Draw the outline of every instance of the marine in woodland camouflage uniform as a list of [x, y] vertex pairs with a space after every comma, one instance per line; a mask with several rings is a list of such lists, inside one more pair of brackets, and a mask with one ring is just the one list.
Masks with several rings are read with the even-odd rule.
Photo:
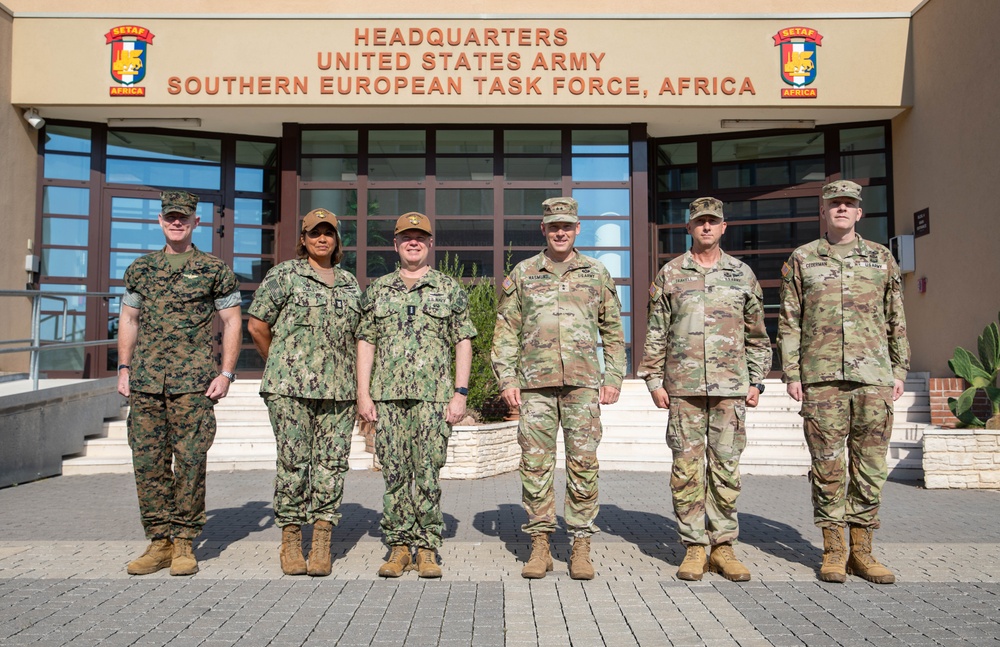
[[[216, 427], [213, 404], [228, 393], [238, 354], [241, 334], [240, 297], [236, 275], [219, 259], [196, 249], [190, 240], [199, 221], [196, 214], [197, 196], [179, 190], [161, 193], [162, 209], [159, 221], [167, 242], [165, 249], [137, 258], [125, 272], [119, 334], [119, 392], [129, 397], [131, 406], [127, 424], [142, 522], [146, 537], [154, 541], [144, 556], [129, 565], [129, 573], [146, 574], [172, 564], [172, 574], [191, 574], [198, 569], [191, 550], [191, 541], [198, 536], [206, 520], [205, 503], [206, 456], [214, 438]], [[211, 325], [217, 312], [223, 320], [222, 372], [217, 371], [211, 355]]]
[[[502, 395], [509, 406], [520, 409], [519, 442], [522, 452], [521, 462], [522, 500], [529, 521], [521, 528], [533, 537], [533, 557], [551, 564], [547, 536], [556, 530], [555, 497], [553, 487], [557, 431], [561, 423], [565, 436], [567, 483], [565, 499], [565, 520], [568, 532], [589, 550], [589, 536], [599, 531], [594, 521], [598, 513], [598, 445], [601, 439], [600, 404], [613, 404], [618, 398], [625, 367], [625, 351], [618, 296], [612, 276], [600, 262], [581, 254], [572, 246], [580, 227], [575, 199], [564, 197], [544, 201], [542, 230], [548, 244], [545, 251], [518, 264], [504, 281], [493, 342], [492, 361]], [[529, 561], [524, 577], [543, 577]], [[593, 571], [581, 562], [579, 574], [593, 575]], [[598, 353], [603, 343], [604, 375]]]
[[[324, 534], [340, 520], [339, 506], [343, 497], [344, 477], [348, 470], [351, 438], [356, 416], [356, 344], [354, 333], [360, 319], [360, 290], [353, 274], [336, 266], [343, 254], [335, 213], [316, 208], [303, 218], [298, 259], [283, 262], [270, 270], [254, 295], [249, 330], [267, 363], [260, 389], [268, 408], [277, 446], [274, 508], [276, 523], [280, 528], [292, 527], [293, 536], [282, 538], [286, 553], [291, 540], [295, 557], [301, 554], [300, 540], [295, 536], [303, 524], [315, 524], [313, 546], [317, 550], [317, 528]], [[318, 553], [310, 556], [313, 575], [327, 575], [322, 547]], [[289, 567], [287, 555], [283, 567], [290, 574], [301, 574], [302, 564]], [[324, 561], [324, 567], [317, 569], [317, 559]]]
[[824, 186], [822, 215], [828, 230], [826, 237], [796, 249], [783, 267], [778, 346], [789, 395], [803, 402], [801, 413], [812, 462], [810, 474], [815, 525], [841, 533], [845, 524], [852, 528], [852, 556], [854, 528], [866, 529], [870, 549], [871, 530], [879, 528], [880, 493], [887, 476], [886, 457], [892, 430], [893, 401], [901, 396], [909, 362], [899, 267], [886, 247], [864, 240], [855, 231], [855, 224], [861, 217], [861, 186], [849, 181], [837, 181]]
[[[645, 380], [657, 407], [671, 409], [666, 437], [673, 454], [671, 493], [681, 541], [686, 547], [730, 546], [739, 535], [736, 502], [741, 490], [739, 460], [746, 443], [745, 418], [747, 405], [756, 406], [772, 353], [765, 327], [761, 287], [749, 266], [720, 250], [719, 242], [725, 230], [723, 204], [715, 198], [699, 198], [690, 204], [688, 230], [694, 242], [691, 250], [663, 265], [651, 286], [643, 361], [636, 375]], [[707, 558], [703, 549], [694, 551], [692, 569], [681, 568], [681, 579], [700, 579]], [[749, 579], [749, 572], [739, 569], [738, 580]], [[735, 565], [722, 573], [730, 577], [735, 573]]]
[[385, 543], [394, 548], [389, 560], [378, 573], [384, 576], [398, 576], [410, 561], [410, 546], [418, 547], [417, 561], [421, 577], [440, 577], [440, 570], [433, 563], [435, 550], [441, 546], [444, 526], [440, 503], [439, 471], [444, 466], [451, 426], [464, 417], [471, 358], [471, 339], [477, 334], [469, 316], [467, 293], [459, 282], [427, 265], [433, 239], [430, 222], [425, 215], [411, 212], [398, 218], [394, 243], [400, 255], [401, 268], [372, 282], [362, 297], [362, 319], [356, 334], [358, 342], [358, 402], [360, 416], [376, 424], [376, 452], [380, 459], [385, 485], [381, 526]]

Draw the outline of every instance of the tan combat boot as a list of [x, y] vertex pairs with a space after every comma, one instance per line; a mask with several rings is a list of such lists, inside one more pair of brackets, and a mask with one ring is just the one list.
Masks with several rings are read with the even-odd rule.
[[731, 543], [723, 543], [712, 548], [709, 563], [709, 571], [720, 574], [730, 581], [739, 582], [749, 581], [751, 578], [751, 573], [736, 557]]
[[843, 527], [831, 528], [823, 527], [822, 530], [824, 545], [823, 559], [819, 575], [821, 581], [836, 583], [846, 583], [846, 566], [848, 557], [847, 548], [844, 540]]
[[700, 581], [704, 573], [708, 570], [709, 565], [704, 546], [698, 545], [688, 545], [685, 557], [677, 571], [676, 575], [680, 580], [695, 581]]
[[537, 533], [531, 535], [532, 541], [532, 551], [530, 556], [522, 571], [522, 577], [529, 579], [537, 579], [544, 578], [547, 572], [553, 570], [553, 562], [551, 554], [548, 533]]
[[282, 539], [279, 554], [282, 572], [288, 575], [301, 575], [307, 572], [306, 562], [303, 556], [301, 540], [302, 540], [301, 529], [300, 525], [289, 525], [282, 528]]
[[198, 572], [199, 569], [197, 561], [193, 553], [192, 539], [179, 537], [173, 539], [173, 548], [170, 575], [175, 576], [192, 575]]
[[419, 578], [440, 578], [442, 575], [442, 571], [436, 560], [436, 554], [434, 549], [418, 547], [416, 557], [416, 566]]
[[163, 538], [159, 539], [153, 539], [142, 555], [138, 558], [130, 562], [127, 566], [127, 573], [133, 575], [144, 575], [153, 573], [170, 566], [172, 561], [173, 544], [169, 538]]
[[846, 572], [853, 575], [857, 575], [871, 582], [881, 584], [891, 584], [895, 582], [895, 577], [891, 571], [875, 559], [872, 553], [873, 528], [850, 525], [850, 556], [847, 563]]
[[590, 557], [590, 551], [591, 539], [588, 535], [587, 537], [575, 537], [570, 558], [569, 570], [571, 578], [577, 580], [590, 580], [594, 578], [595, 572]]
[[378, 571], [378, 575], [384, 577], [400, 577], [405, 570], [407, 570], [412, 560], [409, 546], [405, 545], [393, 545], [392, 549], [388, 560], [382, 565]]
[[308, 575], [316, 577], [329, 576], [332, 570], [331, 557], [331, 538], [333, 526], [329, 521], [322, 520], [314, 522], [313, 531], [307, 571]]

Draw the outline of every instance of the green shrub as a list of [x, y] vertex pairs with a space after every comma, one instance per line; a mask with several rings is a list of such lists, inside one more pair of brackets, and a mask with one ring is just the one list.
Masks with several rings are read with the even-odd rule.
[[[947, 363], [955, 375], [965, 380], [970, 386], [957, 398], [948, 398], [949, 408], [962, 424], [968, 427], [981, 427], [1000, 428], [1000, 388], [996, 385], [1000, 373], [1000, 331], [997, 323], [990, 323], [979, 337], [977, 346], [978, 357], [962, 347], [955, 348], [953, 358]], [[986, 422], [979, 419], [973, 412], [973, 403], [976, 393], [980, 389], [984, 390], [992, 408], [992, 417]]]
[[[477, 331], [477, 336], [472, 339], [472, 360], [467, 407], [474, 418], [481, 422], [501, 421], [506, 414], [506, 407], [499, 398], [499, 387], [493, 372], [490, 358], [493, 335], [497, 317], [498, 298], [493, 278], [478, 276], [478, 269], [474, 264], [470, 271], [471, 281], [463, 283], [469, 297], [469, 310], [471, 320]], [[458, 257], [446, 254], [439, 264], [440, 271], [462, 282], [466, 267], [459, 262]]]

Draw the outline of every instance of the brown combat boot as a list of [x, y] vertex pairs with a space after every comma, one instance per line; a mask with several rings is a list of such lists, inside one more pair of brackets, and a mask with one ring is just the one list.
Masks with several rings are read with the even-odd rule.
[[416, 566], [419, 578], [440, 578], [442, 575], [442, 571], [436, 560], [436, 553], [434, 549], [418, 547], [416, 557]]
[[400, 577], [405, 570], [408, 570], [412, 560], [409, 546], [405, 545], [393, 545], [392, 549], [388, 560], [382, 565], [378, 571], [378, 575], [384, 577]]
[[857, 575], [871, 582], [881, 584], [891, 584], [895, 582], [894, 574], [887, 568], [876, 560], [872, 554], [873, 528], [851, 525], [849, 529], [850, 535], [850, 554], [846, 568], [846, 572], [853, 575]]
[[167, 538], [153, 539], [142, 555], [127, 565], [127, 573], [133, 575], [144, 575], [153, 573], [170, 566], [172, 561], [173, 543], [168, 537]]
[[306, 561], [303, 556], [302, 549], [302, 541], [301, 527], [298, 525], [289, 525], [282, 528], [282, 539], [279, 554], [282, 572], [288, 575], [304, 575], [307, 571]]
[[700, 581], [709, 567], [708, 558], [706, 555], [705, 547], [700, 545], [688, 545], [685, 557], [677, 571], [676, 575], [680, 580], [695, 581]]
[[569, 566], [569, 570], [571, 578], [577, 580], [590, 580], [594, 578], [595, 572], [590, 557], [590, 551], [591, 539], [588, 535], [587, 537], [576, 537], [573, 543]]
[[307, 571], [308, 575], [316, 577], [329, 576], [332, 570], [331, 557], [331, 538], [333, 526], [329, 521], [322, 520], [314, 522], [313, 531]]
[[530, 556], [522, 571], [522, 577], [529, 579], [537, 579], [544, 578], [547, 572], [553, 570], [553, 562], [551, 554], [548, 533], [537, 533], [531, 535], [532, 541], [532, 551]]
[[848, 558], [847, 547], [844, 540], [843, 527], [831, 528], [823, 527], [822, 531], [824, 544], [824, 552], [819, 577], [821, 581], [836, 583], [846, 583], [846, 566]]
[[736, 582], [743, 582], [751, 580], [751, 573], [736, 557], [731, 543], [724, 543], [713, 547], [711, 551], [709, 562], [709, 571], [720, 574], [728, 580]]
[[198, 563], [193, 553], [192, 539], [176, 537], [173, 541], [173, 545], [172, 558], [170, 572], [171, 576], [180, 576], [193, 575], [199, 571]]

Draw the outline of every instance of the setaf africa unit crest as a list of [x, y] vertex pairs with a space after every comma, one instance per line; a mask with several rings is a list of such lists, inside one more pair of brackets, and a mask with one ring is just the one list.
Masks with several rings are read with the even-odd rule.
[[817, 48], [822, 45], [823, 36], [814, 29], [806, 27], [790, 27], [778, 31], [773, 37], [775, 47], [779, 45], [780, 63], [780, 75], [783, 82], [792, 87], [781, 88], [781, 98], [817, 98], [817, 89], [806, 87], [813, 83], [817, 75]]
[[113, 28], [105, 35], [106, 43], [111, 45], [111, 59], [110, 70], [112, 78], [119, 85], [110, 87], [110, 96], [145, 96], [145, 88], [137, 85], [142, 82], [146, 75], [148, 46], [152, 44], [154, 36], [147, 28], [135, 25], [123, 25]]

